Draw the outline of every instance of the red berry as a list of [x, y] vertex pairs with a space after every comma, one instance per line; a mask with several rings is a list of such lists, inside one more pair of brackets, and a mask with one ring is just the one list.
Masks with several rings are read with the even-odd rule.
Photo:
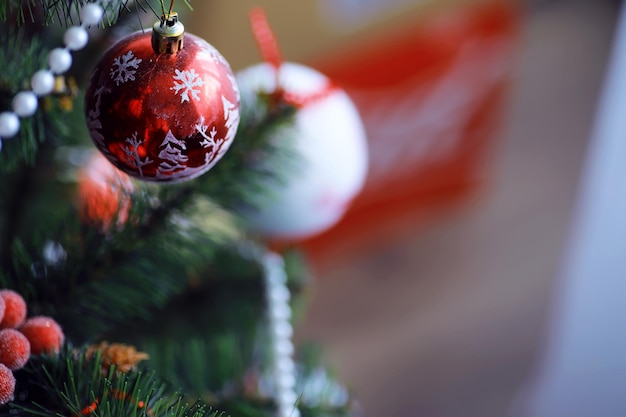
[[27, 312], [27, 307], [25, 302], [21, 295], [14, 291], [6, 289], [0, 291], [0, 297], [2, 297], [5, 303], [5, 308], [4, 315], [0, 324], [0, 328], [15, 328], [20, 326], [24, 322]]
[[4, 298], [0, 297], [0, 322], [2, 321], [4, 316], [6, 307], [6, 303], [4, 300]]
[[14, 329], [4, 329], [0, 331], [0, 363], [5, 365], [12, 370], [17, 370], [23, 367], [29, 359], [30, 353], [30, 344], [27, 338], [20, 332]]
[[11, 400], [14, 394], [16, 381], [14, 376], [11, 370], [6, 366], [0, 363], [0, 405], [4, 405]]
[[28, 340], [33, 354], [50, 353], [58, 353], [64, 340], [64, 335], [62, 329], [58, 323], [50, 317], [42, 316], [38, 316], [28, 319], [20, 329], [20, 330]]

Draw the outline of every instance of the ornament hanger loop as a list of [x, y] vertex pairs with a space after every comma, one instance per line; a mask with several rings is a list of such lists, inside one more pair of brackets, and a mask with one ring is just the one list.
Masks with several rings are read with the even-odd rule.
[[277, 73], [283, 62], [283, 60], [277, 39], [270, 25], [264, 10], [260, 7], [255, 7], [250, 10], [249, 15], [250, 22], [253, 33], [263, 60], [274, 68]]
[[169, 12], [165, 10], [164, 0], [161, 0], [162, 11], [163, 13], [161, 19], [153, 24], [152, 43], [152, 47], [155, 53], [160, 54], [174, 54], [183, 48], [184, 34], [184, 25], [179, 21], [177, 12], [173, 12], [174, 0], [170, 2]]
[[253, 7], [249, 13], [249, 18], [252, 30], [263, 61], [270, 65], [274, 69], [275, 77], [275, 89], [273, 93], [275, 99], [284, 101], [298, 108], [301, 108], [327, 97], [335, 91], [336, 87], [330, 82], [323, 88], [318, 91], [307, 94], [300, 94], [288, 92], [281, 83], [280, 76], [280, 69], [284, 61], [280, 49], [276, 36], [270, 25], [265, 11], [260, 7]]
[[171, 0], [170, 4], [169, 9], [170, 10], [166, 11], [164, 0], [161, 0], [162, 17], [161, 18], [162, 25], [166, 24], [171, 20], [170, 18], [174, 12], [175, 15], [177, 15], [173, 10], [175, 0]]

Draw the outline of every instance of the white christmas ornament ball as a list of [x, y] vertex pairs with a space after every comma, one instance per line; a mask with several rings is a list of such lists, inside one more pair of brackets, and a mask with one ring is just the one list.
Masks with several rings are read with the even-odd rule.
[[[277, 142], [293, 140], [293, 148], [298, 154], [300, 164], [284, 183], [272, 183], [266, 196], [260, 197], [258, 204], [259, 209], [245, 215], [251, 228], [267, 237], [293, 239], [306, 238], [324, 231], [336, 224], [346, 211], [351, 201], [362, 188], [367, 173], [368, 155], [365, 131], [357, 109], [344, 91], [335, 87], [329, 93], [307, 103], [298, 110], [295, 117], [295, 133], [293, 138], [274, 138]], [[278, 77], [281, 87], [288, 93], [304, 97], [317, 95], [330, 85], [328, 78], [314, 69], [299, 64], [285, 63], [280, 66]], [[274, 92], [276, 85], [276, 74], [274, 68], [267, 64], [259, 64], [239, 72], [236, 77], [243, 95], [253, 91]]]

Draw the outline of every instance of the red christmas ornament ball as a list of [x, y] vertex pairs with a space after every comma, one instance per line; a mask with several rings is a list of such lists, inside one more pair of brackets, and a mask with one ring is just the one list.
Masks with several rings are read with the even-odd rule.
[[10, 369], [14, 371], [23, 367], [28, 360], [31, 352], [30, 343], [26, 337], [20, 331], [13, 329], [4, 329], [0, 331], [0, 363], [5, 365]]
[[0, 323], [0, 328], [15, 328], [20, 326], [25, 320], [27, 313], [27, 308], [26, 303], [20, 294], [12, 290], [5, 289], [0, 291], [0, 296], [3, 300], [5, 304], [5, 309], [4, 314]]
[[0, 405], [3, 405], [9, 402], [13, 397], [15, 389], [16, 381], [12, 371], [6, 366], [0, 363]]
[[21, 333], [29, 340], [31, 353], [35, 354], [50, 353], [58, 353], [64, 341], [65, 337], [61, 327], [56, 321], [49, 317], [45, 316], [37, 316], [28, 319], [20, 329]]
[[120, 40], [106, 51], [97, 64], [92, 74], [86, 91], [85, 108], [88, 127], [93, 141], [99, 150], [118, 168], [130, 175], [143, 180], [161, 182], [180, 182], [194, 178], [208, 171], [226, 152], [235, 136], [239, 121], [239, 91], [229, 64], [215, 48], [197, 36], [184, 33], [182, 49], [174, 53], [158, 53], [153, 49], [151, 31], [133, 33]]
[[95, 225], [104, 232], [114, 225], [120, 228], [127, 222], [131, 207], [132, 197], [135, 187], [129, 176], [117, 169], [100, 153], [94, 150], [78, 172], [78, 182], [76, 203], [81, 219], [85, 222]]

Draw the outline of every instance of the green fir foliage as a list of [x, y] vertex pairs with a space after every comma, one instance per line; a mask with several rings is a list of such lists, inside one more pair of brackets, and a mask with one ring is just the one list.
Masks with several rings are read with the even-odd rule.
[[126, 373], [117, 370], [115, 366], [105, 367], [99, 354], [89, 354], [83, 349], [73, 349], [67, 346], [56, 356], [33, 356], [24, 368], [16, 372], [16, 399], [10, 403], [8, 407], [0, 409], [0, 416], [29, 416], [56, 417], [63, 415], [105, 417], [113, 416], [120, 417], [216, 417], [220, 414], [206, 405], [193, 400], [188, 400], [169, 384], [151, 372], [132, 370]]
[[[44, 67], [47, 51], [37, 37], [30, 37], [25, 28], [18, 29], [8, 26], [0, 27], [0, 111], [10, 110], [12, 97], [21, 90], [30, 89], [30, 77], [38, 70]], [[22, 119], [20, 131], [15, 138], [3, 142], [3, 149], [0, 155], [0, 174], [5, 174], [14, 170], [24, 163], [32, 166], [35, 162], [37, 151], [48, 135], [54, 135], [54, 131], [59, 129], [59, 123], [54, 123], [58, 114], [56, 109], [48, 113], [38, 112], [32, 117]]]
[[[19, 25], [31, 22], [41, 21], [45, 24], [58, 24], [62, 26], [67, 26], [79, 23], [78, 13], [83, 4], [95, 2], [83, 0], [0, 0], [0, 22], [6, 22], [12, 19]], [[122, 15], [129, 13], [137, 14], [149, 12], [158, 18], [162, 15], [161, 0], [108, 0], [98, 2], [103, 6], [105, 14], [104, 23], [111, 25], [115, 24]], [[188, 9], [192, 10], [191, 2], [187, 0], [182, 0]], [[171, 0], [165, 2], [168, 8]]]

